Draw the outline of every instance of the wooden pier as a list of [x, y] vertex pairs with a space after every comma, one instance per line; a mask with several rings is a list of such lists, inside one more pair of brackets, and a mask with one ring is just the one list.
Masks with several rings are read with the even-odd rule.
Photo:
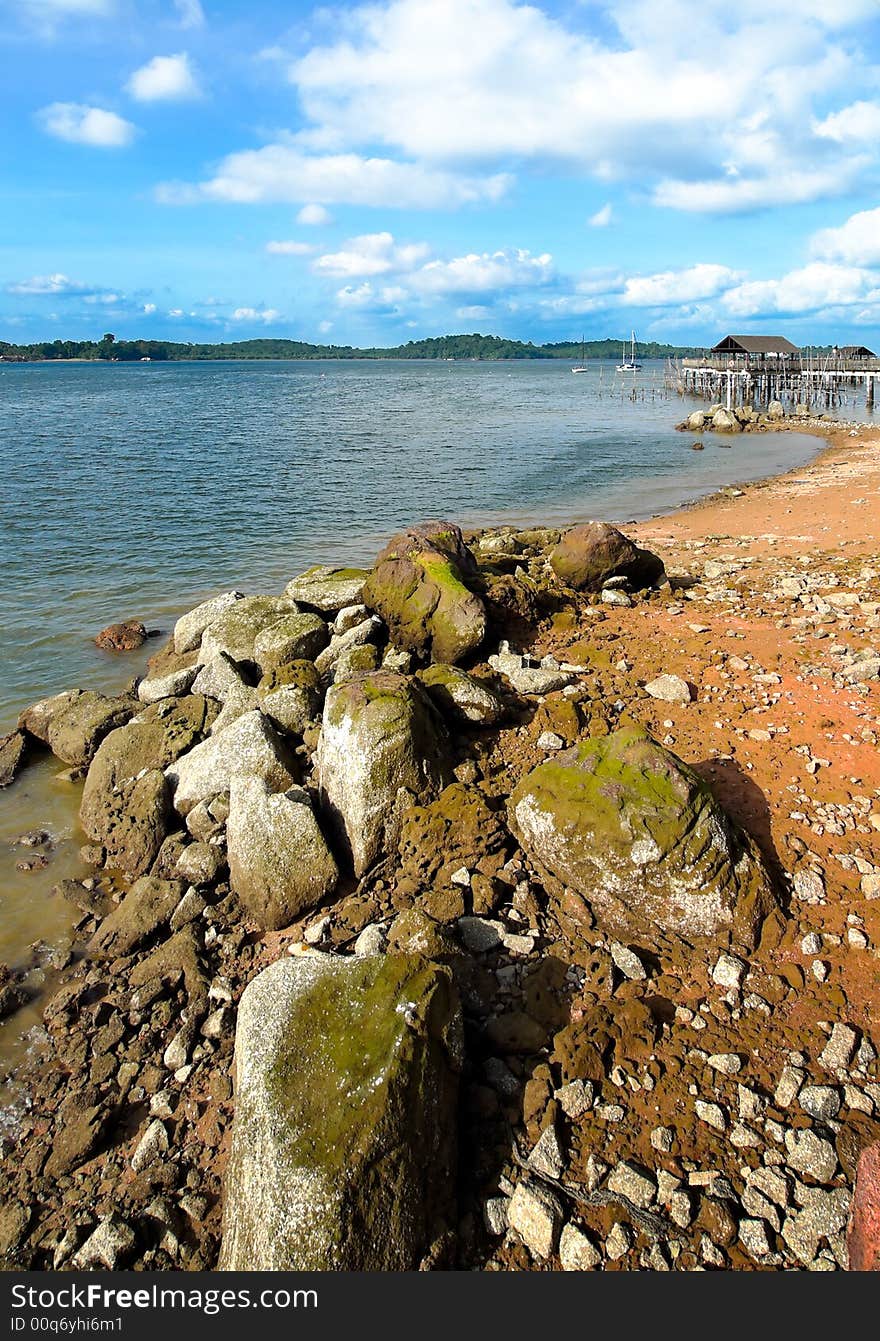
[[703, 357], [669, 360], [666, 370], [667, 385], [678, 393], [721, 403], [727, 409], [748, 405], [756, 409], [766, 409], [772, 401], [779, 401], [786, 410], [823, 412], [862, 405], [872, 412], [880, 376], [880, 360], [867, 350], [856, 354], [848, 348], [829, 352], [798, 349], [780, 337], [727, 337]]

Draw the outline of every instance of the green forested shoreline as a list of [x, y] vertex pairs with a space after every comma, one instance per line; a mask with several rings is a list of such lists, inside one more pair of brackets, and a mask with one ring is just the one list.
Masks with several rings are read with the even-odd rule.
[[[469, 360], [546, 359], [611, 359], [620, 357], [622, 342], [615, 339], [551, 343], [540, 345], [475, 333], [435, 337], [386, 348], [360, 348], [344, 345], [320, 345], [285, 339], [263, 338], [227, 343], [185, 343], [150, 340], [121, 340], [108, 333], [99, 341], [58, 340], [17, 345], [0, 340], [0, 359], [7, 362], [24, 362], [69, 360], [134, 362], [145, 359], [156, 361], [262, 359], [316, 360], [321, 359], [465, 359]], [[696, 348], [642, 341], [635, 348], [641, 358], [659, 358], [696, 353]]]

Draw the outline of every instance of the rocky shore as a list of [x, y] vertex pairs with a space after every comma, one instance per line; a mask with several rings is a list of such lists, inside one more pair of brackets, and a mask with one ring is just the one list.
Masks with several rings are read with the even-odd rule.
[[876, 434], [842, 435], [814, 466], [623, 534], [599, 522], [558, 530], [499, 528], [465, 536], [451, 521], [427, 523], [392, 538], [369, 570], [310, 569], [277, 594], [222, 593], [182, 617], [143, 677], [117, 698], [76, 689], [30, 707], [1, 751], [8, 782], [46, 749], [83, 781], [81, 819], [94, 876], [60, 890], [79, 910], [74, 950], [15, 1083], [24, 1100], [3, 1145], [0, 1250], [8, 1267], [596, 1270], [838, 1269], [870, 1263], [878, 1245], [848, 1230], [859, 1158], [870, 1182], [880, 1130], [878, 943], [880, 939], [880, 584]]

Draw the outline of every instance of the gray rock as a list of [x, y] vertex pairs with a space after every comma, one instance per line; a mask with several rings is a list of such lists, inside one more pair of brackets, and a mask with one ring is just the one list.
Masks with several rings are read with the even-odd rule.
[[846, 1068], [850, 1065], [858, 1043], [858, 1033], [853, 1027], [847, 1024], [838, 1022], [834, 1024], [828, 1042], [819, 1055], [819, 1060], [824, 1069], [835, 1073]]
[[169, 1146], [168, 1134], [162, 1122], [156, 1119], [148, 1125], [135, 1150], [131, 1162], [131, 1168], [137, 1173], [150, 1166], [168, 1152]]
[[539, 1138], [529, 1155], [528, 1160], [529, 1167], [536, 1172], [555, 1179], [560, 1178], [564, 1167], [564, 1158], [555, 1128], [551, 1125], [546, 1128]]
[[360, 604], [364, 585], [368, 574], [367, 570], [336, 568], [325, 566], [316, 566], [290, 580], [285, 589], [285, 596], [303, 604], [326, 613], [334, 613], [355, 604]]
[[225, 1176], [221, 1270], [364, 1271], [415, 1270], [454, 1215], [456, 1106], [462, 1023], [449, 970], [409, 956], [353, 958], [317, 956], [279, 960], [251, 981], [239, 1004], [235, 1050], [236, 1104], [230, 1157]]
[[202, 636], [199, 654], [201, 660], [206, 663], [223, 651], [235, 662], [255, 662], [255, 643], [261, 632], [285, 617], [299, 613], [299, 607], [289, 599], [270, 596], [249, 596], [235, 602], [208, 625]]
[[589, 1238], [579, 1227], [569, 1223], [564, 1226], [559, 1241], [559, 1252], [560, 1264], [565, 1271], [584, 1271], [597, 1269], [601, 1262], [601, 1255]]
[[217, 845], [204, 842], [195, 842], [184, 848], [177, 861], [175, 868], [175, 874], [190, 884], [198, 886], [211, 886], [216, 882], [226, 865], [226, 858], [223, 849]]
[[342, 634], [333, 636], [328, 644], [314, 659], [317, 670], [324, 676], [332, 671], [344, 654], [353, 652], [356, 648], [371, 644], [377, 640], [382, 627], [382, 621], [376, 616], [372, 615]]
[[294, 782], [288, 763], [287, 751], [260, 711], [249, 711], [242, 716], [218, 736], [212, 736], [181, 756], [165, 770], [165, 775], [174, 790], [174, 807], [184, 816], [199, 802], [229, 791], [232, 777], [243, 776], [261, 778], [271, 790], [284, 791]]
[[588, 903], [597, 925], [624, 943], [658, 948], [663, 935], [728, 939], [752, 948], [765, 915], [777, 905], [773, 885], [754, 841], [727, 816], [701, 779], [686, 765], [636, 726], [584, 741], [533, 769], [515, 788], [508, 802], [509, 825], [526, 853], [548, 877], [545, 883], [552, 899], [563, 898], [566, 918], [577, 906], [566, 891], [572, 891]]
[[390, 672], [378, 671], [329, 688], [316, 755], [322, 802], [351, 861], [356, 876], [361, 876], [383, 851], [389, 851], [398, 838], [402, 810], [415, 801], [422, 804], [432, 799], [448, 778], [447, 738], [444, 728], [418, 682]]
[[497, 696], [484, 682], [452, 665], [437, 663], [420, 672], [418, 676], [438, 710], [445, 716], [455, 721], [472, 723], [483, 726], [493, 725], [500, 720], [504, 711], [503, 705]]
[[80, 1270], [101, 1265], [111, 1271], [117, 1269], [132, 1253], [136, 1245], [136, 1237], [130, 1226], [115, 1213], [111, 1213], [103, 1218], [75, 1255], [74, 1263]]
[[802, 1194], [802, 1210], [787, 1215], [782, 1228], [782, 1238], [804, 1267], [814, 1263], [822, 1239], [832, 1239], [844, 1229], [850, 1211], [851, 1197], [848, 1189], [840, 1188], [829, 1191], [813, 1188], [804, 1188]]
[[137, 691], [139, 700], [143, 703], [149, 704], [168, 697], [182, 696], [189, 692], [196, 677], [198, 668], [194, 666], [177, 670], [162, 676], [145, 678], [138, 683]]
[[789, 1164], [796, 1172], [813, 1178], [816, 1182], [825, 1184], [831, 1181], [837, 1169], [837, 1155], [831, 1142], [817, 1135], [811, 1130], [796, 1130], [788, 1129], [785, 1133], [785, 1145]]
[[508, 1223], [536, 1259], [545, 1259], [553, 1253], [563, 1220], [563, 1208], [558, 1198], [547, 1188], [521, 1179], [517, 1185], [508, 1207]]
[[807, 1114], [816, 1119], [825, 1121], [836, 1117], [840, 1110], [841, 1102], [839, 1091], [832, 1086], [808, 1085], [802, 1088], [798, 1096], [798, 1100], [801, 1107]]
[[651, 1205], [656, 1196], [657, 1188], [654, 1179], [643, 1169], [627, 1161], [621, 1161], [614, 1169], [608, 1179], [607, 1184], [609, 1190], [624, 1197], [638, 1207], [645, 1209]]
[[242, 593], [235, 591], [228, 591], [206, 601], [180, 618], [174, 626], [174, 647], [177, 654], [182, 654], [199, 647], [205, 629], [242, 598]]
[[683, 705], [689, 704], [693, 697], [692, 690], [686, 681], [677, 675], [669, 674], [662, 674], [644, 685], [645, 692], [653, 698], [669, 703]]
[[335, 889], [340, 874], [315, 817], [308, 794], [300, 787], [272, 794], [262, 778], [237, 776], [231, 780], [230, 809], [227, 825], [227, 846], [231, 885], [248, 914], [263, 929], [276, 929], [290, 924], [296, 917], [323, 902]]
[[612, 941], [610, 945], [610, 953], [613, 962], [626, 979], [633, 981], [641, 981], [647, 979], [647, 973], [642, 961], [636, 953], [627, 947], [616, 941]]
[[265, 670], [285, 662], [296, 660], [314, 660], [330, 640], [329, 630], [324, 620], [314, 613], [298, 611], [284, 616], [261, 630], [254, 640], [253, 660]]

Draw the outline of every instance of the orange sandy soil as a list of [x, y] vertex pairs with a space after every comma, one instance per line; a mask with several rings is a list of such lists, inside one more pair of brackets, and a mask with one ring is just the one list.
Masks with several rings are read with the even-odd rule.
[[[797, 1128], [810, 1125], [803, 1112], [775, 1110], [772, 1097], [782, 1069], [797, 1051], [812, 1083], [834, 1083], [817, 1060], [833, 1022], [846, 1021], [880, 1042], [880, 750], [880, 682], [846, 675], [851, 655], [880, 645], [880, 430], [831, 433], [828, 448], [810, 465], [770, 481], [743, 486], [740, 497], [714, 497], [685, 511], [626, 528], [629, 536], [663, 556], [674, 590], [624, 608], [592, 606], [576, 626], [561, 619], [533, 650], [575, 662], [589, 658], [592, 672], [583, 679], [601, 722], [602, 706], [614, 701], [705, 777], [724, 806], [752, 833], [787, 887], [796, 874], [817, 873], [824, 884], [824, 903], [807, 903], [792, 893], [783, 918], [766, 930], [744, 986], [766, 1005], [742, 1011], [724, 1001], [703, 964], [667, 961], [654, 967], [649, 996], [697, 1011], [698, 1032], [678, 1019], [655, 1041], [623, 1032], [614, 1053], [627, 1078], [617, 1099], [606, 1081], [602, 1098], [625, 1105], [626, 1117], [613, 1127], [587, 1118], [567, 1129], [571, 1178], [589, 1180], [589, 1153], [599, 1151], [609, 1165], [622, 1158], [681, 1177], [700, 1208], [675, 1266], [756, 1268], [726, 1225], [717, 1225], [717, 1203], [699, 1195], [703, 1171], [720, 1172], [734, 1180], [761, 1163], [762, 1150], [734, 1149], [724, 1135], [693, 1119], [694, 1096], [722, 1103], [735, 1120], [738, 1082], [771, 1096], [766, 1116]], [[844, 1111], [837, 1152], [849, 1183], [860, 1145], [880, 1135], [878, 1116]], [[514, 772], [541, 761], [536, 735], [554, 724], [546, 707], [501, 750]], [[558, 1078], [552, 1053], [550, 1090], [526, 1096], [523, 1116], [530, 1141], [560, 1116], [549, 1097]], [[661, 672], [679, 675], [692, 685], [695, 700], [685, 707], [656, 701], [642, 687]], [[739, 1078], [714, 1077], [694, 1049], [707, 1053], [734, 1051], [750, 1059]], [[600, 1242], [621, 1210], [608, 1207], [584, 1210], [581, 1223]], [[498, 1269], [535, 1267], [508, 1237], [487, 1264]], [[632, 1249], [606, 1270], [656, 1265], [637, 1229]], [[651, 1147], [651, 1129], [667, 1124], [676, 1130], [673, 1153], [663, 1156]], [[645, 984], [622, 983], [613, 990], [614, 1009], [645, 998]], [[589, 966], [584, 1009], [604, 996], [601, 975], [591, 983]], [[821, 951], [805, 954], [801, 942], [808, 931], [822, 934]], [[767, 1265], [795, 1265], [779, 1239]], [[806, 578], [805, 603], [780, 584]], [[720, 1255], [702, 1241], [700, 1222]]]

